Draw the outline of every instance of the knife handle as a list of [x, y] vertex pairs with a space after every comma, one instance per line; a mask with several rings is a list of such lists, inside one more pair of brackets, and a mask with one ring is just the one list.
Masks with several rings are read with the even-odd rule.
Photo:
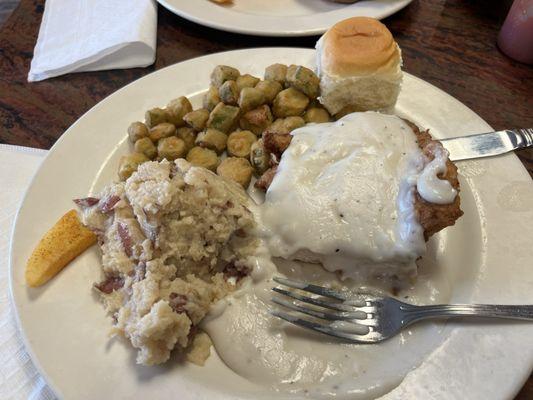
[[507, 133], [515, 149], [520, 149], [529, 147], [533, 145], [533, 128], [525, 128], [521, 129], [507, 130]]

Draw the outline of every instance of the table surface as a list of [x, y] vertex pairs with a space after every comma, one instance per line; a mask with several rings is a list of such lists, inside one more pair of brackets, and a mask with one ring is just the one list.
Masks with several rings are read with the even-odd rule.
[[[93, 72], [68, 75], [36, 83], [27, 83], [27, 76], [37, 36], [45, 0], [23, 0], [0, 28], [0, 142], [49, 149], [72, 123], [102, 99], [127, 84], [153, 71], [178, 62], [202, 55], [234, 49], [273, 46], [314, 47], [317, 38], [264, 38], [225, 33], [197, 25], [174, 15], [162, 7], [159, 7], [157, 58], [154, 65], [147, 68]], [[533, 67], [518, 63], [504, 56], [496, 47], [496, 36], [509, 7], [509, 1], [487, 0], [415, 0], [408, 7], [384, 20], [402, 49], [404, 70], [425, 80], [442, 89], [464, 103], [483, 118], [496, 130], [517, 127], [533, 127]], [[533, 178], [533, 149], [516, 153]], [[533, 375], [515, 399], [524, 400], [533, 398]], [[0, 0], [0, 19], [5, 11], [17, 0]]]

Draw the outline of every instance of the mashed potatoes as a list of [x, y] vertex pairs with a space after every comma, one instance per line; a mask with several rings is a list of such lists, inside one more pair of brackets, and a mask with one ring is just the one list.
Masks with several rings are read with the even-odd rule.
[[247, 208], [248, 197], [241, 187], [202, 168], [192, 166], [180, 158], [174, 164], [167, 161], [145, 163], [125, 182], [116, 183], [106, 187], [98, 197], [86, 202], [83, 208], [83, 222], [98, 234], [102, 252], [102, 262], [105, 279], [95, 286], [100, 293], [107, 309], [113, 316], [115, 321], [113, 332], [124, 336], [138, 349], [137, 362], [148, 365], [158, 364], [166, 361], [175, 347], [186, 348], [194, 342], [205, 349], [192, 349], [192, 360], [200, 364], [208, 354], [209, 340], [193, 340], [196, 328], [208, 311], [211, 305], [235, 289], [240, 278], [248, 274], [250, 268], [246, 260], [254, 251], [257, 242], [248, 234], [255, 224], [251, 211]]

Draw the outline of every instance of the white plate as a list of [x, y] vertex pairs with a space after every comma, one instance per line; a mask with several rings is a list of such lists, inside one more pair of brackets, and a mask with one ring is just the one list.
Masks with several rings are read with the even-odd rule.
[[227, 31], [262, 36], [305, 36], [322, 34], [335, 23], [347, 18], [357, 16], [367, 16], [382, 19], [398, 11], [409, 4], [413, 0], [374, 0], [362, 1], [352, 4], [335, 3], [328, 0], [234, 0], [232, 6], [222, 6], [207, 0], [158, 0], [159, 3], [174, 13], [193, 22], [210, 27]]
[[[234, 374], [214, 354], [204, 368], [172, 361], [161, 367], [136, 367], [132, 349], [117, 340], [110, 341], [106, 334], [110, 322], [91, 290], [91, 283], [100, 278], [99, 255], [95, 248], [85, 253], [48, 284], [39, 289], [28, 289], [24, 282], [25, 262], [40, 237], [65, 211], [73, 207], [71, 199], [85, 195], [114, 177], [119, 155], [127, 151], [126, 129], [131, 121], [142, 120], [144, 109], [165, 105], [170, 98], [187, 95], [197, 102], [200, 93], [206, 89], [212, 68], [219, 64], [234, 65], [244, 72], [261, 75], [266, 66], [274, 62], [314, 65], [314, 51], [307, 49], [268, 48], [236, 51], [205, 56], [174, 65], [144, 77], [113, 94], [85, 114], [58, 140], [32, 181], [18, 214], [11, 244], [11, 289], [20, 328], [32, 358], [53, 389], [64, 399], [126, 398], [131, 399], [206, 399], [270, 398], [269, 394]], [[452, 289], [451, 300], [502, 303], [533, 303], [533, 272], [531, 260], [533, 185], [524, 168], [513, 154], [501, 157], [467, 162], [460, 165], [462, 176], [462, 199], [465, 216], [437, 237], [437, 251], [445, 254], [451, 265], [461, 265], [464, 279]], [[409, 374], [400, 386], [384, 397], [390, 399], [425, 398], [454, 399], [499, 399], [512, 397], [529, 375], [533, 360], [533, 324], [515, 323], [487, 323], [480, 324], [447, 324], [448, 337], [420, 366]], [[464, 105], [428, 83], [407, 74], [396, 110], [422, 126], [429, 128], [437, 138], [488, 131], [492, 128]]]

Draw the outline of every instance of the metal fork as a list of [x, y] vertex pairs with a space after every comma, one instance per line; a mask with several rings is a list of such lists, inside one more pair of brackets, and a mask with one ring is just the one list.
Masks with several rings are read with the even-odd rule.
[[[312, 316], [315, 320], [304, 319], [292, 314], [276, 310], [270, 311], [273, 315], [298, 326], [354, 343], [376, 343], [392, 337], [411, 324], [427, 319], [442, 318], [467, 317], [500, 318], [533, 321], [533, 305], [498, 305], [478, 304], [468, 305], [462, 304], [417, 306], [405, 303], [391, 297], [381, 297], [365, 293], [355, 295], [316, 285], [275, 277], [274, 281], [281, 285], [307, 293], [305, 295], [295, 291], [276, 287], [271, 290], [294, 300], [288, 301], [279, 297], [272, 297], [273, 302], [294, 311]], [[321, 322], [316, 320], [323, 320], [328, 322]]]

